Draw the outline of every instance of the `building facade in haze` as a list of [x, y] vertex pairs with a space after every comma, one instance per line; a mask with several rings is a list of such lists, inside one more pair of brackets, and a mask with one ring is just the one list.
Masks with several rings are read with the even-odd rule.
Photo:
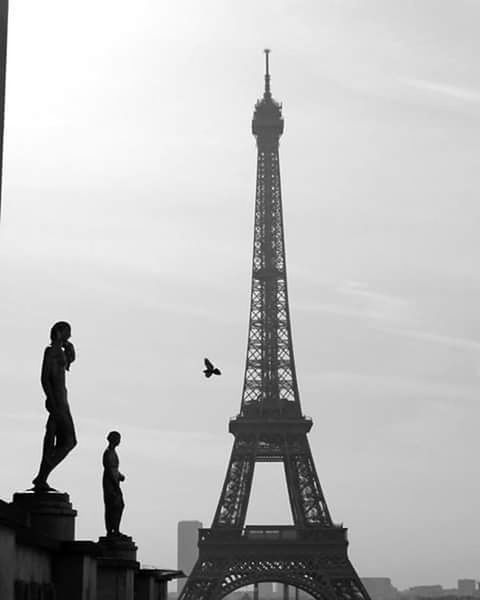
[[476, 581], [473, 579], [458, 579], [457, 583], [457, 587], [459, 596], [464, 597], [470, 597], [475, 596], [477, 592]]
[[274, 596], [274, 587], [272, 582], [260, 582], [258, 585], [258, 590], [259, 600], [268, 600], [273, 598]]
[[399, 591], [392, 584], [390, 578], [384, 577], [368, 577], [362, 578], [362, 582], [366, 588], [372, 600], [397, 600], [399, 597]]
[[[178, 568], [184, 572], [188, 576], [196, 562], [198, 555], [198, 530], [204, 526], [200, 521], [191, 520], [193, 521], [182, 521], [178, 522], [177, 535], [177, 560]], [[177, 581], [177, 592], [181, 592], [187, 580]]]

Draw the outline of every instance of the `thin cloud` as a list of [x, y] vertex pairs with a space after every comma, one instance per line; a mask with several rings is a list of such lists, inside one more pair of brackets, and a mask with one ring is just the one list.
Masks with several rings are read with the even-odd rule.
[[460, 384], [431, 381], [423, 378], [398, 376], [399, 375], [371, 374], [343, 370], [339, 371], [329, 371], [321, 373], [309, 373], [304, 375], [304, 379], [317, 382], [323, 388], [330, 390], [356, 390], [358, 396], [355, 400], [356, 403], [359, 398], [368, 398], [372, 401], [381, 397], [382, 404], [398, 408], [398, 397], [409, 398], [415, 397], [421, 398], [422, 403], [436, 404], [440, 401], [453, 399], [476, 403], [478, 395], [477, 388], [465, 383]]
[[472, 339], [460, 337], [444, 335], [420, 330], [402, 329], [396, 329], [392, 328], [387, 330], [387, 331], [396, 335], [407, 337], [417, 340], [465, 350], [472, 350], [480, 353], [480, 342]]
[[335, 288], [333, 292], [335, 298], [333, 302], [313, 304], [302, 304], [299, 308], [300, 310], [325, 312], [342, 316], [368, 320], [396, 323], [404, 322], [414, 315], [410, 302], [404, 298], [372, 289], [365, 282], [351, 281], [345, 281]]
[[480, 91], [444, 83], [418, 79], [401, 79], [402, 83], [412, 88], [414, 88], [420, 91], [442, 96], [445, 98], [471, 103], [476, 103], [480, 102]]

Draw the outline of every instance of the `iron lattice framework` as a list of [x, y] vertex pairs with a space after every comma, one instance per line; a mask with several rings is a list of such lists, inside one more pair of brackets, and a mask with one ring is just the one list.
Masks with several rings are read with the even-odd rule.
[[[256, 103], [252, 126], [258, 151], [251, 298], [247, 356], [240, 414], [230, 421], [229, 429], [235, 440], [221, 495], [211, 528], [199, 530], [199, 557], [181, 593], [180, 600], [216, 600], [243, 586], [264, 581], [275, 581], [294, 586], [321, 600], [370, 600], [347, 556], [346, 529], [333, 523], [319, 482], [307, 437], [313, 422], [302, 415], [296, 378], [289, 312], [279, 164], [279, 140], [284, 128], [281, 105], [273, 99], [270, 91], [269, 54], [266, 50], [265, 95]], [[244, 526], [256, 462], [283, 462], [294, 526]]]

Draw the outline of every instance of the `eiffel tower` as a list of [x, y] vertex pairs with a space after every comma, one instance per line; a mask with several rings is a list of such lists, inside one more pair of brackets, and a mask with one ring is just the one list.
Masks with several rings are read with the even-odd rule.
[[[244, 586], [254, 584], [258, 593], [258, 582], [274, 581], [302, 590], [320, 600], [370, 600], [368, 595], [347, 556], [347, 530], [341, 525], [333, 524], [317, 475], [307, 436], [313, 422], [302, 415], [296, 378], [289, 313], [279, 165], [279, 140], [284, 128], [281, 105], [272, 98], [270, 87], [269, 51], [265, 50], [266, 73], [264, 95], [255, 105], [252, 127], [258, 148], [251, 299], [247, 357], [240, 413], [230, 421], [229, 428], [235, 439], [226, 477], [211, 528], [199, 530], [199, 556], [178, 600], [217, 600]], [[256, 462], [283, 462], [294, 526], [244, 526]]]

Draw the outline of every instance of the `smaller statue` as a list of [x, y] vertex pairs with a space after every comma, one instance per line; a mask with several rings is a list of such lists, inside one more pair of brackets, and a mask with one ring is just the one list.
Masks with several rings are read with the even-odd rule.
[[77, 443], [74, 425], [69, 406], [65, 381], [65, 376], [75, 358], [75, 350], [73, 345], [69, 340], [71, 336], [71, 327], [69, 323], [61, 321], [54, 324], [50, 333], [51, 344], [45, 349], [41, 372], [41, 382], [46, 398], [45, 407], [49, 414], [44, 437], [42, 457], [39, 472], [33, 480], [33, 490], [37, 492], [53, 491], [47, 482], [50, 473], [67, 456]]
[[120, 523], [124, 507], [123, 495], [120, 486], [120, 482], [124, 481], [125, 477], [119, 470], [119, 459], [115, 448], [120, 444], [121, 436], [118, 431], [111, 431], [107, 436], [108, 446], [104, 452], [103, 457], [103, 465], [104, 469], [102, 482], [105, 508], [105, 524], [107, 536], [124, 536], [119, 532]]

